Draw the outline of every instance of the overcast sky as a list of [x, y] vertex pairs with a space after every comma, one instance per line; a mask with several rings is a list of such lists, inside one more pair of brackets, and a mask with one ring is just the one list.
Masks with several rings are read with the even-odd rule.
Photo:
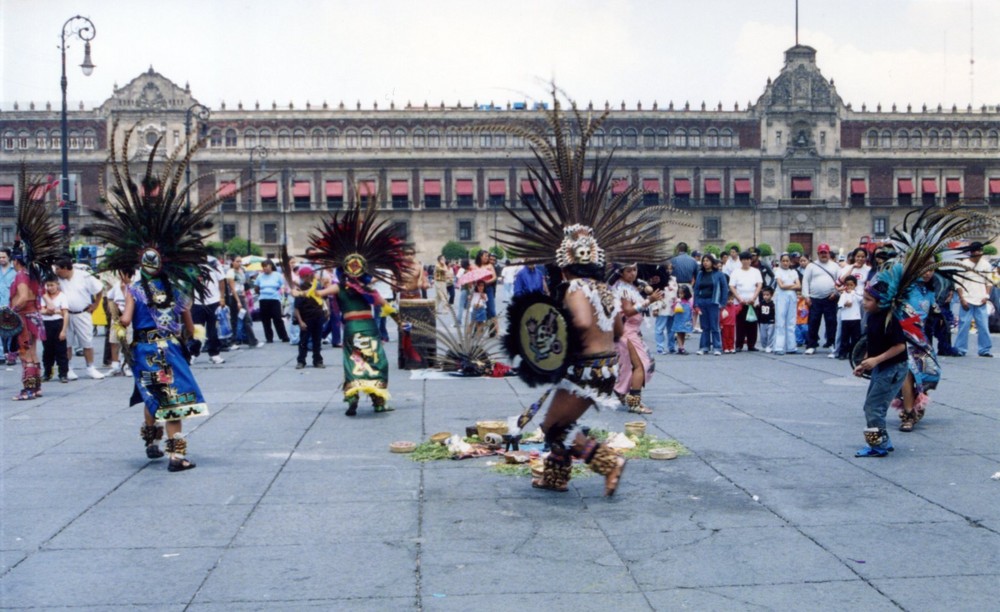
[[[573, 99], [627, 105], [691, 101], [691, 106], [756, 102], [768, 78], [778, 75], [785, 50], [794, 44], [795, 0], [495, 0], [0, 0], [0, 109], [9, 110], [14, 102], [59, 105], [59, 46], [60, 24], [77, 13], [91, 17], [98, 31], [93, 44], [94, 75], [82, 77], [83, 43], [73, 39], [67, 56], [71, 109], [83, 100], [89, 109], [111, 96], [113, 84], [123, 85], [151, 66], [180, 85], [189, 82], [193, 96], [211, 108], [260, 101], [262, 106], [329, 102], [363, 106], [430, 102], [495, 103], [546, 97], [545, 83], [553, 78]], [[891, 105], [1000, 105], [1000, 0], [800, 0], [800, 42], [818, 49], [817, 61], [825, 77], [834, 79], [844, 102]], [[974, 77], [969, 75], [974, 45]]]

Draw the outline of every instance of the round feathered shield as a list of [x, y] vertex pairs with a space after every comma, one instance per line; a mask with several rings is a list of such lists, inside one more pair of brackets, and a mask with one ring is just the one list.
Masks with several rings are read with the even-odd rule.
[[20, 317], [15, 311], [8, 307], [2, 307], [0, 310], [0, 337], [5, 339], [15, 337], [19, 335], [23, 328], [23, 323]]
[[558, 381], [565, 373], [568, 363], [568, 356], [573, 353], [570, 344], [573, 340], [570, 333], [568, 315], [557, 301], [541, 293], [531, 293], [514, 298], [508, 308], [508, 328], [504, 343], [508, 354], [512, 359], [517, 355], [521, 360], [518, 372], [520, 377], [531, 386]]

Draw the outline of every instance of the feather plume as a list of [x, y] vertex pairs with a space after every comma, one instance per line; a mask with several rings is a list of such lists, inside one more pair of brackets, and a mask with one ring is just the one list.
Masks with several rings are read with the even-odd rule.
[[51, 271], [51, 265], [65, 250], [65, 243], [60, 228], [52, 219], [44, 200], [44, 195], [58, 185], [58, 181], [48, 181], [36, 176], [29, 177], [26, 166], [22, 163], [19, 178], [19, 194], [16, 217], [16, 237], [12, 255], [24, 263], [32, 280], [41, 281], [45, 275]]

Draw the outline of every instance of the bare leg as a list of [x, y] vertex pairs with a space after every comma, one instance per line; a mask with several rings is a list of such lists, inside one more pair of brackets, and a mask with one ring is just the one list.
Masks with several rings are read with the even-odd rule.
[[165, 445], [170, 459], [168, 466], [168, 470], [172, 472], [178, 471], [182, 471], [196, 467], [196, 464], [186, 459], [187, 441], [180, 435], [182, 430], [182, 425], [180, 420], [166, 421], [167, 441]]
[[912, 431], [917, 420], [914, 408], [915, 400], [915, 381], [912, 372], [907, 372], [901, 390], [903, 409], [900, 415], [901, 421], [899, 429], [905, 432]]

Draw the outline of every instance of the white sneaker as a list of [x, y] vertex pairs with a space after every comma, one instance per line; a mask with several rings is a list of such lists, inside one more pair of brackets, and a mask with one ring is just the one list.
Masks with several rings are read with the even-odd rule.
[[69, 369], [67, 373], [67, 379], [71, 381], [73, 381], [78, 380], [78, 376], [73, 369]]
[[772, 349], [769, 347], [768, 347], [764, 349], [765, 354], [766, 353], [772, 353]]
[[87, 370], [87, 374], [93, 379], [98, 380], [105, 378], [105, 375], [100, 372], [93, 366], [88, 366]]
[[828, 358], [833, 359], [834, 359], [836, 358], [836, 354], [831, 352], [828, 356]]
[[225, 361], [220, 355], [216, 355], [211, 357], [210, 358], [210, 362], [217, 365], [225, 363]]
[[695, 353], [700, 356], [702, 355], [705, 355], [706, 352], [703, 350], [699, 350]]
[[230, 345], [230, 350], [232, 351], [236, 351], [240, 349], [242, 347], [238, 344], [235, 343]]
[[810, 348], [806, 349], [804, 354], [809, 355], [811, 355], [815, 353], [815, 349], [813, 348]]
[[127, 365], [123, 365], [122, 370], [123, 375], [129, 377], [133, 376], [133, 374], [131, 368], [126, 364]]
[[256, 343], [251, 346], [254, 348], [259, 348], [263, 347], [265, 343], [262, 341], [257, 341]]
[[722, 353], [719, 351], [717, 350], [713, 352], [714, 357], [715, 356], [721, 356]]

